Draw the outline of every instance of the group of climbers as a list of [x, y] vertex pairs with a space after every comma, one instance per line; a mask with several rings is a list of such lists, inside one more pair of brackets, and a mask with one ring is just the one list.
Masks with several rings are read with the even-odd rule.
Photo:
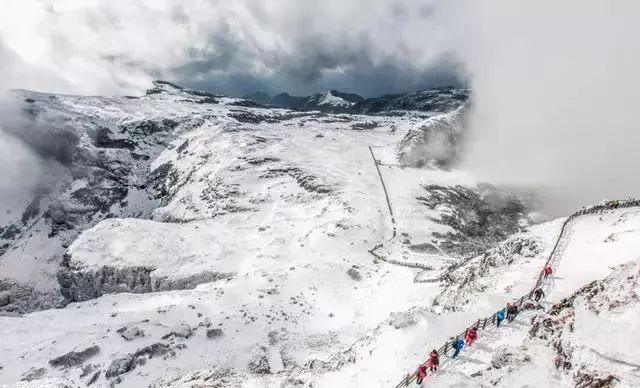
[[416, 381], [418, 385], [422, 384], [427, 375], [427, 370], [433, 373], [438, 370], [439, 364], [439, 355], [438, 351], [434, 349], [429, 355], [428, 359], [425, 363], [418, 365], [418, 373]]
[[[478, 324], [468, 329], [465, 333], [464, 339], [459, 336], [449, 338], [450, 346], [454, 351], [452, 357], [454, 359], [458, 357], [464, 346], [471, 346], [478, 338]], [[433, 372], [437, 371], [439, 364], [439, 355], [438, 351], [434, 349], [429, 355], [428, 359], [425, 363], [418, 365], [416, 382], [420, 386], [427, 376], [428, 371]], [[498, 328], [505, 319], [509, 322], [513, 322], [519, 312], [519, 306], [515, 303], [507, 303], [506, 307], [499, 310], [495, 313], [495, 320]], [[538, 287], [530, 295], [537, 303], [546, 295], [542, 289]], [[543, 270], [543, 278], [547, 279], [553, 272], [551, 267], [548, 263]]]
[[[417, 372], [417, 377], [416, 381], [418, 385], [421, 385], [424, 380], [427, 376], [428, 371], [432, 373], [437, 371], [440, 363], [438, 351], [434, 349], [429, 355], [428, 359], [425, 363], [418, 365]], [[454, 351], [452, 358], [456, 358], [464, 346], [470, 346], [477, 340], [478, 336], [477, 327], [473, 327], [466, 332], [465, 339], [458, 337], [454, 339], [453, 337], [450, 338], [451, 346]]]

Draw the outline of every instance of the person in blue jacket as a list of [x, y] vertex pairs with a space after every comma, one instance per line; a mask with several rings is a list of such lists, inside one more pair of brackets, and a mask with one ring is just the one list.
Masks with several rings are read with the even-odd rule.
[[502, 321], [505, 319], [506, 313], [505, 309], [504, 308], [500, 310], [496, 313], [497, 328], [498, 327], [499, 327]]
[[454, 354], [453, 354], [452, 358], [456, 358], [457, 357], [464, 346], [464, 341], [460, 338], [458, 337], [453, 341], [452, 346], [455, 350]]

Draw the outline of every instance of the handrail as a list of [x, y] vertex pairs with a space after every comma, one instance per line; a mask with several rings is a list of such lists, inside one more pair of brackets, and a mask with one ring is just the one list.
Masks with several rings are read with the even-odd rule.
[[[621, 208], [636, 207], [640, 206], [640, 200], [632, 199], [618, 201], [609, 201], [602, 204], [584, 208], [570, 215], [563, 223], [560, 232], [552, 250], [547, 259], [543, 268], [549, 265], [553, 260], [561, 241], [565, 234], [567, 227], [571, 221], [583, 215], [590, 214], [594, 214], [609, 210]], [[469, 326], [461, 333], [452, 338], [466, 337], [466, 334], [473, 326], [480, 330], [480, 324], [482, 321], [482, 331], [488, 322], [495, 323], [496, 318], [495, 313], [488, 317], [479, 319]], [[535, 290], [541, 286], [543, 282], [543, 275], [544, 269], [539, 274], [534, 287], [526, 294], [520, 297], [514, 304], [520, 307], [524, 302], [532, 297]], [[418, 371], [406, 375], [400, 383], [394, 387], [399, 388], [408, 386], [417, 379]], [[450, 341], [448, 339], [437, 351], [439, 355], [446, 355], [449, 348]], [[422, 365], [429, 362], [427, 359]]]
[[388, 208], [391, 218], [393, 230], [392, 238], [389, 240], [393, 240], [397, 234], [397, 229], [395, 217], [393, 211], [388, 193], [387, 188], [382, 175], [381, 171], [379, 167], [380, 161], [376, 159], [371, 146], [368, 146], [369, 150], [381, 182]]

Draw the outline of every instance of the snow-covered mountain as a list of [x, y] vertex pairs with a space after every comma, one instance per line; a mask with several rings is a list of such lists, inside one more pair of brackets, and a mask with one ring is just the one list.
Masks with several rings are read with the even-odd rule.
[[[365, 115], [267, 108], [245, 100], [186, 89], [159, 81], [144, 96], [82, 97], [19, 91], [12, 94], [24, 113], [23, 139], [33, 151], [59, 167], [56, 179], [48, 180], [12, 208], [0, 230], [0, 339], [0, 384], [23, 387], [106, 386], [138, 387], [257, 386], [390, 386], [423, 359], [426, 353], [470, 322], [530, 288], [554, 244], [562, 219], [532, 226], [530, 205], [521, 194], [477, 180], [464, 171], [438, 169], [438, 162], [412, 163], [406, 155], [413, 154], [426, 158], [441, 142], [435, 132], [453, 130], [458, 138], [464, 135], [463, 125], [437, 127], [460, 114], [457, 92], [440, 92], [432, 105], [445, 114], [414, 112]], [[613, 266], [637, 259], [640, 212], [632, 207], [576, 218], [561, 261], [550, 302], [559, 302], [589, 282], [609, 276]], [[503, 351], [479, 339], [477, 362], [472, 354], [442, 371], [441, 381], [475, 386], [519, 377], [519, 365], [499, 370], [490, 361]], [[531, 332], [530, 315], [523, 314], [508, 331], [514, 346], [539, 346], [540, 365], [553, 374], [543, 356], [553, 353], [554, 337], [571, 335], [561, 328], [543, 338]], [[572, 344], [573, 365], [587, 365], [585, 349]], [[573, 385], [572, 368], [559, 373], [556, 385]], [[325, 100], [360, 105], [330, 91]], [[635, 266], [616, 269], [618, 282]], [[504, 356], [504, 366], [522, 359]], [[634, 373], [615, 373], [624, 382]], [[33, 141], [43, 137], [65, 141]], [[584, 269], [571, 272], [580, 262]]]
[[308, 111], [319, 111], [327, 113], [343, 113], [373, 115], [403, 115], [410, 111], [414, 115], [418, 112], [435, 113], [442, 113], [454, 110], [467, 102], [470, 94], [468, 89], [449, 87], [442, 87], [417, 92], [376, 97], [366, 99], [356, 94], [339, 92], [340, 91], [332, 90], [308, 96], [292, 96], [287, 93], [282, 93], [272, 97], [265, 93], [260, 92], [244, 96], [245, 99], [261, 104], [275, 107]]
[[331, 90], [309, 96], [292, 96], [287, 93], [282, 93], [272, 97], [265, 93], [259, 92], [244, 96], [245, 99], [261, 104], [280, 108], [293, 109], [307, 111], [319, 111], [329, 113], [349, 113], [352, 106], [365, 99], [357, 94], [345, 93], [334, 90]]

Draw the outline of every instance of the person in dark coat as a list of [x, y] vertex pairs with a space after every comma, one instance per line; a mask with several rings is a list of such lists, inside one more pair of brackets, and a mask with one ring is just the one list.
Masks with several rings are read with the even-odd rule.
[[435, 372], [439, 366], [439, 355], [438, 351], [434, 349], [430, 354], [429, 356], [429, 360], [430, 368], [431, 372]]
[[541, 288], [537, 288], [534, 292], [534, 299], [537, 303], [538, 302], [544, 297], [545, 297], [545, 293], [544, 292]]
[[507, 308], [507, 319], [509, 322], [513, 322], [515, 318], [518, 313], [518, 306], [515, 304], [509, 304]]

